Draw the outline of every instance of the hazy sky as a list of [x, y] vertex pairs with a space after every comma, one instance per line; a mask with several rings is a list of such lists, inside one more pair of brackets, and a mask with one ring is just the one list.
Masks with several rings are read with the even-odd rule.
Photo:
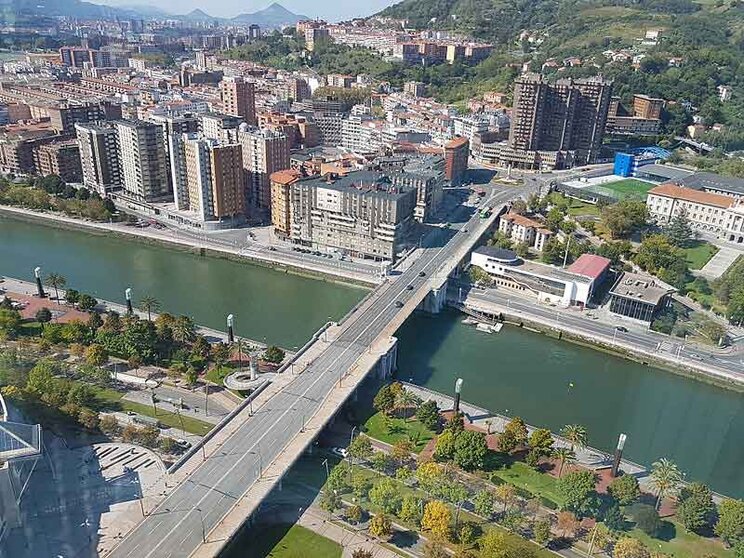
[[[154, 5], [170, 13], [179, 14], [186, 13], [196, 8], [200, 8], [212, 16], [231, 17], [241, 13], [254, 12], [270, 5], [275, 0], [120, 0], [91, 0], [92, 2], [111, 5]], [[294, 13], [336, 21], [370, 15], [400, 0], [280, 0], [277, 2]]]

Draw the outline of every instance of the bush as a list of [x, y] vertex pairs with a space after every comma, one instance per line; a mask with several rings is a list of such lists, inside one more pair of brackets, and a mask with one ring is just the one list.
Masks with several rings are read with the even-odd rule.
[[645, 504], [635, 504], [630, 511], [632, 519], [636, 522], [636, 527], [648, 535], [653, 537], [658, 533], [661, 523], [658, 512], [656, 510], [653, 506]]
[[608, 493], [612, 496], [622, 505], [629, 505], [638, 499], [640, 495], [640, 490], [637, 478], [631, 475], [624, 474], [612, 480], [608, 488]]

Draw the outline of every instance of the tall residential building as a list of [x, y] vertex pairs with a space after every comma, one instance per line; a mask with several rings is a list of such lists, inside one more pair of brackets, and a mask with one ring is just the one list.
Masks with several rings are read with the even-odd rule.
[[98, 192], [101, 196], [105, 196], [111, 192], [122, 188], [122, 179], [120, 169], [117, 135], [116, 127], [91, 124], [76, 124], [75, 128], [77, 136], [82, 170], [83, 183], [87, 188]]
[[[356, 171], [343, 176], [312, 177], [289, 182], [290, 228], [289, 241], [322, 250], [335, 250], [374, 259], [394, 260], [404, 237], [409, 231], [414, 219], [414, 209], [416, 205], [416, 188], [393, 184], [387, 176], [372, 171]], [[286, 222], [278, 216], [274, 226], [286, 227]], [[275, 190], [280, 190], [283, 185], [275, 180]]]
[[543, 152], [549, 158], [556, 157], [555, 166], [570, 166], [594, 161], [599, 154], [606, 123], [612, 90], [612, 83], [600, 77], [581, 79], [560, 79], [551, 84], [541, 75], [527, 74], [516, 79], [512, 120], [508, 146], [513, 151], [512, 162], [517, 165], [532, 168], [539, 164]]
[[172, 196], [170, 186], [168, 165], [161, 126], [155, 123], [138, 120], [123, 120], [116, 123], [119, 145], [119, 149], [123, 188], [128, 195], [139, 201], [168, 201]]
[[459, 186], [463, 181], [468, 168], [469, 148], [469, 142], [467, 138], [460, 137], [452, 140], [444, 145], [445, 173], [446, 178], [450, 181], [453, 186]]
[[241, 77], [225, 77], [219, 84], [220, 97], [223, 110], [227, 114], [240, 117], [250, 125], [255, 125], [256, 121], [255, 106], [255, 88], [253, 83], [248, 81]]
[[72, 183], [80, 183], [83, 179], [82, 174], [80, 152], [78, 144], [74, 138], [41, 144], [33, 149], [33, 153], [36, 172], [43, 176], [54, 174], [60, 176], [65, 182]]
[[270, 175], [271, 193], [271, 220], [274, 232], [276, 236], [282, 239], [289, 239], [291, 235], [291, 185], [299, 180], [303, 177], [303, 173], [295, 169], [286, 169], [275, 172]]
[[313, 51], [317, 44], [330, 40], [330, 34], [328, 29], [324, 27], [313, 27], [305, 30], [304, 34], [305, 36], [305, 46], [308, 51]]
[[[182, 155], [183, 145], [183, 135], [198, 132], [200, 127], [199, 117], [193, 114], [185, 114], [178, 116], [153, 116], [151, 120], [159, 124], [163, 131], [163, 142], [166, 154], [166, 159], [168, 163], [168, 175], [170, 179], [170, 188], [176, 193], [178, 185], [184, 184], [186, 177], [186, 169]], [[179, 200], [176, 194], [176, 208], [179, 209]]]
[[201, 131], [204, 136], [208, 138], [221, 140], [234, 139], [236, 136], [238, 128], [243, 121], [241, 117], [217, 113], [204, 114], [200, 117], [201, 123]]
[[177, 209], [195, 213], [202, 222], [215, 221], [235, 223], [244, 219], [245, 207], [243, 180], [242, 154], [240, 144], [221, 144], [218, 140], [201, 138], [196, 134], [183, 134], [183, 150], [175, 156], [183, 159], [183, 165], [186, 169], [185, 181], [176, 184], [175, 198], [180, 201]]
[[661, 112], [664, 107], [665, 103], [664, 99], [650, 97], [646, 95], [638, 94], [633, 95], [633, 116], [637, 118], [650, 119], [661, 119]]
[[289, 144], [287, 136], [277, 131], [254, 129], [238, 131], [238, 139], [242, 147], [243, 166], [245, 170], [247, 207], [255, 213], [254, 217], [268, 217], [271, 205], [271, 198], [270, 175], [277, 171], [289, 168]]

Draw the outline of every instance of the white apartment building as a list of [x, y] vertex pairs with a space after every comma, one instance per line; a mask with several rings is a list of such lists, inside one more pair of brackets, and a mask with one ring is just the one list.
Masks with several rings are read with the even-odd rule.
[[341, 146], [346, 149], [354, 153], [362, 154], [377, 153], [383, 145], [383, 133], [384, 121], [378, 120], [370, 117], [360, 116], [352, 116], [342, 121], [341, 134]]
[[119, 142], [119, 152], [123, 187], [127, 195], [139, 201], [168, 201], [172, 196], [169, 180], [169, 171], [163, 138], [163, 130], [161, 126], [154, 123], [138, 120], [123, 120], [116, 123]]
[[508, 213], [499, 218], [499, 231], [515, 243], [524, 243], [538, 251], [542, 251], [547, 241], [553, 236], [553, 232], [544, 227], [542, 224], [527, 217], [516, 213]]
[[477, 133], [479, 135], [488, 132], [489, 124], [489, 119], [476, 116], [458, 116], [453, 119], [454, 125], [454, 135], [457, 136], [466, 137], [472, 143]]

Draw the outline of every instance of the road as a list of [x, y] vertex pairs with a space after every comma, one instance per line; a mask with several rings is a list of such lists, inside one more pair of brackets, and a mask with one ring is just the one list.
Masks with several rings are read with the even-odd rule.
[[[489, 289], [485, 290], [473, 289], [468, 293], [468, 299], [475, 302], [480, 301], [494, 303], [523, 314], [525, 317], [536, 316], [546, 320], [554, 321], [573, 332], [592, 337], [599, 337], [606, 342], [608, 338], [653, 353], [671, 356], [681, 363], [692, 366], [701, 365], [722, 371], [729, 375], [737, 377], [744, 383], [744, 358], [741, 354], [733, 353], [728, 354], [714, 348], [706, 348], [699, 345], [686, 345], [683, 340], [649, 330], [629, 330], [625, 332], [617, 330], [614, 324], [592, 319], [586, 312], [580, 313], [576, 311], [547, 306], [521, 297], [504, 289]], [[451, 298], [455, 300], [459, 297], [458, 287], [451, 287]]]
[[[306, 420], [316, 413], [333, 387], [397, 315], [408, 310], [398, 306], [414, 297], [419, 289], [428, 288], [429, 277], [437, 272], [454, 251], [468, 241], [479, 220], [477, 213], [463, 225], [432, 232], [409, 259], [409, 267], [379, 287], [375, 295], [345, 323], [337, 337], [311, 365], [257, 411], [253, 417], [238, 427], [217, 452], [213, 453], [115, 548], [109, 555], [115, 558], [164, 558], [189, 556], [203, 542], [204, 538], [260, 476], [263, 470], [303, 428]], [[516, 187], [498, 190], [488, 203], [493, 206], [501, 204], [524, 192]]]

